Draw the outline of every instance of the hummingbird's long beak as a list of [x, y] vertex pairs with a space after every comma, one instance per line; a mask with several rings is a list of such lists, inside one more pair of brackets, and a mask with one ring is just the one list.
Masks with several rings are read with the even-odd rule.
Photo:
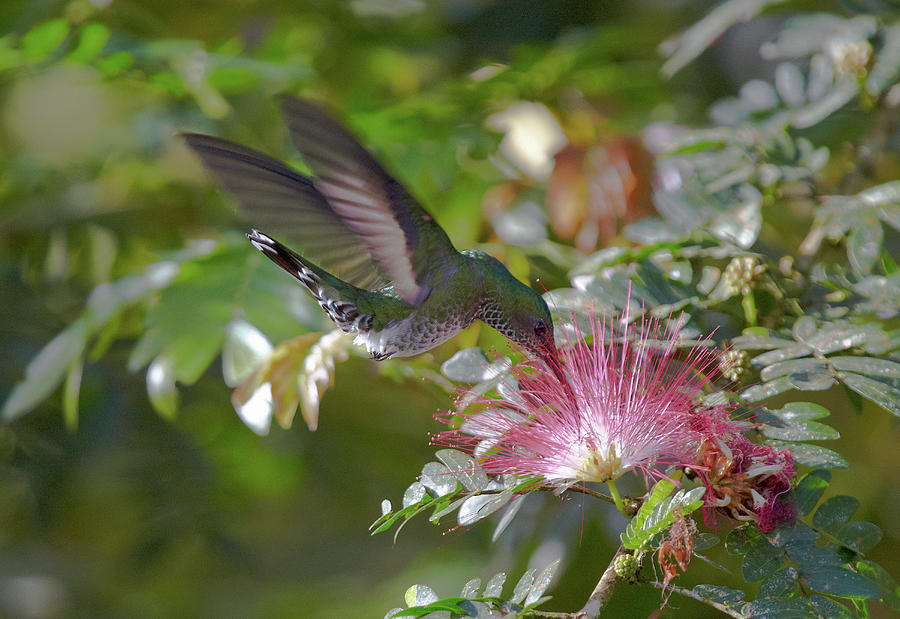
[[539, 356], [544, 363], [554, 374], [570, 399], [575, 400], [575, 396], [564, 370], [563, 365], [559, 357], [559, 353], [550, 335], [542, 344]]

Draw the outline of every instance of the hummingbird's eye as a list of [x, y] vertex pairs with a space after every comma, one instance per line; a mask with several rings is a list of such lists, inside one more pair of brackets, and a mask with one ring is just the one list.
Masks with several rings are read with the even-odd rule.
[[546, 334], [548, 329], [546, 323], [542, 319], [538, 319], [534, 325], [534, 332], [536, 336], [542, 337]]

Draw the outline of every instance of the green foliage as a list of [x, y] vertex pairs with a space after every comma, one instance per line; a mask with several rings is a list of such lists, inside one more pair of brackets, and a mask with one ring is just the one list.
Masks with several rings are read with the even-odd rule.
[[675, 520], [676, 514], [686, 516], [700, 508], [703, 503], [702, 499], [705, 489], [700, 487], [687, 491], [683, 489], [678, 490], [674, 495], [671, 494], [675, 487], [671, 481], [664, 479], [658, 482], [650, 491], [637, 513], [630, 521], [626, 530], [621, 536], [623, 547], [632, 550], [642, 550], [650, 547], [650, 539], [669, 528]]
[[824, 607], [830, 608], [826, 616], [855, 616], [855, 606], [845, 605], [860, 600], [878, 599], [889, 605], [893, 605], [890, 581], [879, 581], [884, 571], [862, 557], [881, 540], [881, 530], [871, 522], [849, 522], [860, 503], [855, 498], [841, 495], [831, 497], [814, 509], [827, 488], [831, 477], [827, 471], [815, 470], [801, 478], [792, 493], [800, 516], [812, 515], [811, 521], [799, 520], [794, 524], [780, 527], [769, 533], [762, 533], [751, 526], [736, 527], [726, 538], [726, 549], [732, 554], [742, 556], [742, 574], [747, 582], [761, 581], [757, 601], [748, 603], [743, 610], [751, 615], [780, 616], [789, 612], [805, 613], [812, 617]]
[[409, 588], [404, 596], [408, 609], [392, 608], [384, 617], [422, 617], [434, 612], [446, 611], [460, 617], [481, 617], [492, 611], [499, 611], [501, 616], [530, 616], [530, 611], [551, 598], [543, 595], [553, 578], [561, 562], [557, 559], [545, 567], [539, 574], [533, 568], [526, 571], [517, 583], [508, 599], [501, 598], [502, 588], [507, 576], [506, 572], [500, 572], [489, 579], [484, 588], [483, 596], [479, 597], [478, 592], [481, 587], [481, 581], [478, 577], [468, 581], [462, 590], [460, 597], [443, 598], [439, 599], [432, 589], [424, 585], [414, 585]]
[[391, 502], [386, 499], [382, 502], [382, 516], [369, 526], [373, 535], [384, 532], [399, 523], [394, 537], [395, 541], [402, 527], [413, 517], [430, 509], [429, 522], [440, 523], [442, 518], [455, 512], [458, 525], [462, 527], [470, 526], [505, 508], [504, 512], [493, 533], [493, 540], [497, 539], [509, 525], [521, 507], [527, 493], [539, 488], [543, 482], [538, 478], [521, 480], [511, 475], [494, 477], [488, 476], [474, 459], [458, 450], [443, 449], [436, 452], [437, 462], [429, 462], [423, 466], [419, 480], [408, 487], [403, 496], [401, 510], [393, 511]]

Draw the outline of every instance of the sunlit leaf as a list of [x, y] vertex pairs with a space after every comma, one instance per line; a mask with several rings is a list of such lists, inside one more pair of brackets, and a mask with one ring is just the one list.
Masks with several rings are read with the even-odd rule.
[[445, 466], [437, 462], [428, 462], [423, 467], [420, 476], [420, 482], [436, 496], [443, 496], [455, 491], [457, 488], [458, 482], [455, 475]]
[[[313, 431], [317, 428], [320, 402], [326, 390], [333, 385], [335, 364], [344, 361], [348, 358], [348, 350], [353, 341], [353, 336], [337, 329], [324, 335], [310, 347], [297, 378], [297, 388], [300, 398], [300, 407], [302, 416], [309, 429]], [[283, 427], [289, 427], [293, 417], [293, 411], [282, 417], [276, 408], [276, 418]]]
[[515, 517], [518, 513], [528, 495], [524, 494], [520, 494], [513, 497], [504, 511], [492, 534], [492, 542], [495, 542], [512, 522]]
[[39, 24], [26, 33], [22, 39], [22, 47], [33, 60], [41, 60], [61, 45], [68, 35], [69, 31], [69, 24], [64, 18], [55, 18]]
[[745, 597], [745, 592], [727, 587], [707, 584], [701, 584], [693, 587], [692, 591], [703, 598], [728, 606], [733, 606]]
[[809, 402], [790, 402], [780, 409], [771, 410], [768, 412], [781, 420], [786, 421], [802, 421], [818, 419], [829, 416], [829, 411], [821, 405]]
[[[247, 417], [253, 420], [251, 428], [259, 432], [264, 426], [267, 432], [265, 418], [273, 416], [288, 427], [300, 402], [300, 395], [298, 391], [297, 378], [301, 371], [307, 354], [312, 345], [320, 338], [320, 334], [311, 333], [288, 340], [275, 347], [263, 363], [240, 385], [232, 392], [231, 401], [236, 411], [242, 418]], [[270, 408], [266, 411], [267, 400]]]
[[883, 240], [883, 232], [880, 222], [875, 218], [870, 216], [859, 220], [851, 230], [847, 240], [848, 258], [851, 266], [858, 274], [863, 275], [869, 274], [880, 254]]
[[790, 441], [803, 441], [832, 440], [840, 437], [839, 433], [832, 427], [813, 421], [789, 421], [785, 422], [763, 424], [760, 429], [763, 435], [769, 438]]
[[779, 377], [802, 372], [816, 373], [827, 372], [827, 364], [819, 359], [810, 358], [806, 359], [796, 359], [775, 363], [763, 369], [760, 373], [761, 378], [766, 382]]
[[473, 578], [465, 583], [460, 593], [461, 596], [465, 598], [470, 599], [477, 597], [479, 590], [481, 586], [481, 578]]
[[822, 447], [805, 443], [791, 442], [769, 439], [764, 442], [779, 449], [787, 449], [791, 452], [798, 464], [811, 467], [819, 467], [829, 469], [844, 469], [849, 468], [849, 463], [843, 456], [832, 450]]
[[793, 386], [788, 377], [782, 376], [771, 381], [750, 387], [741, 392], [741, 397], [748, 402], [760, 401], [791, 389]]
[[848, 372], [842, 372], [839, 377], [842, 383], [858, 394], [874, 402], [895, 415], [900, 416], [900, 390], [880, 382], [861, 375]]
[[450, 449], [442, 449], [435, 453], [437, 457], [457, 478], [466, 490], [471, 491], [476, 491], [484, 489], [488, 484], [489, 480], [488, 477], [474, 459], [459, 451]]
[[527, 570], [519, 580], [515, 586], [512, 594], [510, 598], [510, 601], [516, 604], [521, 604], [531, 590], [534, 583], [534, 576], [536, 572], [536, 569], [532, 568]]
[[485, 586], [484, 595], [486, 597], [499, 597], [502, 593], [502, 589], [507, 577], [507, 572], [499, 572], [489, 579]]
[[427, 495], [425, 486], [418, 482], [415, 482], [409, 486], [404, 493], [402, 500], [402, 504], [404, 508], [408, 507], [411, 505], [417, 504], [423, 500]]
[[77, 46], [69, 53], [68, 58], [76, 62], [85, 63], [93, 61], [101, 52], [106, 44], [110, 36], [110, 31], [108, 27], [100, 23], [90, 23], [83, 26], [80, 31]]
[[874, 376], [886, 378], [900, 378], [900, 363], [887, 360], [868, 357], [837, 356], [829, 358], [829, 362], [838, 370], [847, 371]]
[[462, 526], [467, 526], [485, 518], [489, 516], [501, 508], [513, 498], [513, 493], [507, 490], [497, 494], [488, 494], [472, 496], [466, 499], [460, 507], [457, 519], [458, 523]]
[[149, 399], [156, 412], [168, 419], [173, 419], [177, 413], [178, 394], [176, 386], [176, 379], [174, 365], [171, 359], [165, 356], [159, 356], [149, 365], [146, 375], [146, 383]]
[[553, 577], [560, 565], [560, 559], [556, 559], [544, 568], [541, 572], [535, 579], [530, 590], [523, 603], [526, 607], [538, 602], [549, 585]]
[[856, 565], [858, 572], [869, 580], [876, 584], [880, 590], [881, 594], [881, 598], [892, 610], [896, 611], [900, 610], [900, 587], [888, 572], [878, 564], [871, 561], [858, 561]]
[[73, 363], [83, 355], [88, 335], [88, 326], [84, 320], [78, 320], [54, 337], [26, 367], [24, 379], [15, 385], [4, 404], [0, 417], [7, 422], [29, 411], [46, 398], [60, 385]]
[[248, 322], [241, 320], [233, 320], [226, 327], [225, 339], [222, 350], [223, 374], [225, 384], [230, 387], [235, 388], [241, 383], [271, 354], [273, 347], [264, 334]]

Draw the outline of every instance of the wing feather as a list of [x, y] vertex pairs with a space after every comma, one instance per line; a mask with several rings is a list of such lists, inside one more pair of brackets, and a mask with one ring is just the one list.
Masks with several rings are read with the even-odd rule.
[[220, 184], [238, 199], [240, 213], [256, 227], [273, 230], [298, 243], [298, 252], [311, 261], [337, 277], [360, 288], [375, 290], [388, 285], [390, 277], [386, 270], [375, 260], [366, 246], [360, 244], [359, 237], [346, 220], [335, 212], [331, 204], [309, 179], [269, 156], [249, 148], [215, 137], [196, 134], [184, 134], [184, 139], [198, 155]]
[[314, 173], [313, 183], [330, 204], [333, 211], [360, 239], [399, 295], [408, 303], [417, 304], [427, 297], [433, 284], [428, 277], [445, 265], [453, 265], [451, 257], [455, 250], [446, 234], [427, 212], [375, 159], [356, 139], [351, 133], [316, 104], [291, 97], [282, 97], [281, 105], [292, 141]]

